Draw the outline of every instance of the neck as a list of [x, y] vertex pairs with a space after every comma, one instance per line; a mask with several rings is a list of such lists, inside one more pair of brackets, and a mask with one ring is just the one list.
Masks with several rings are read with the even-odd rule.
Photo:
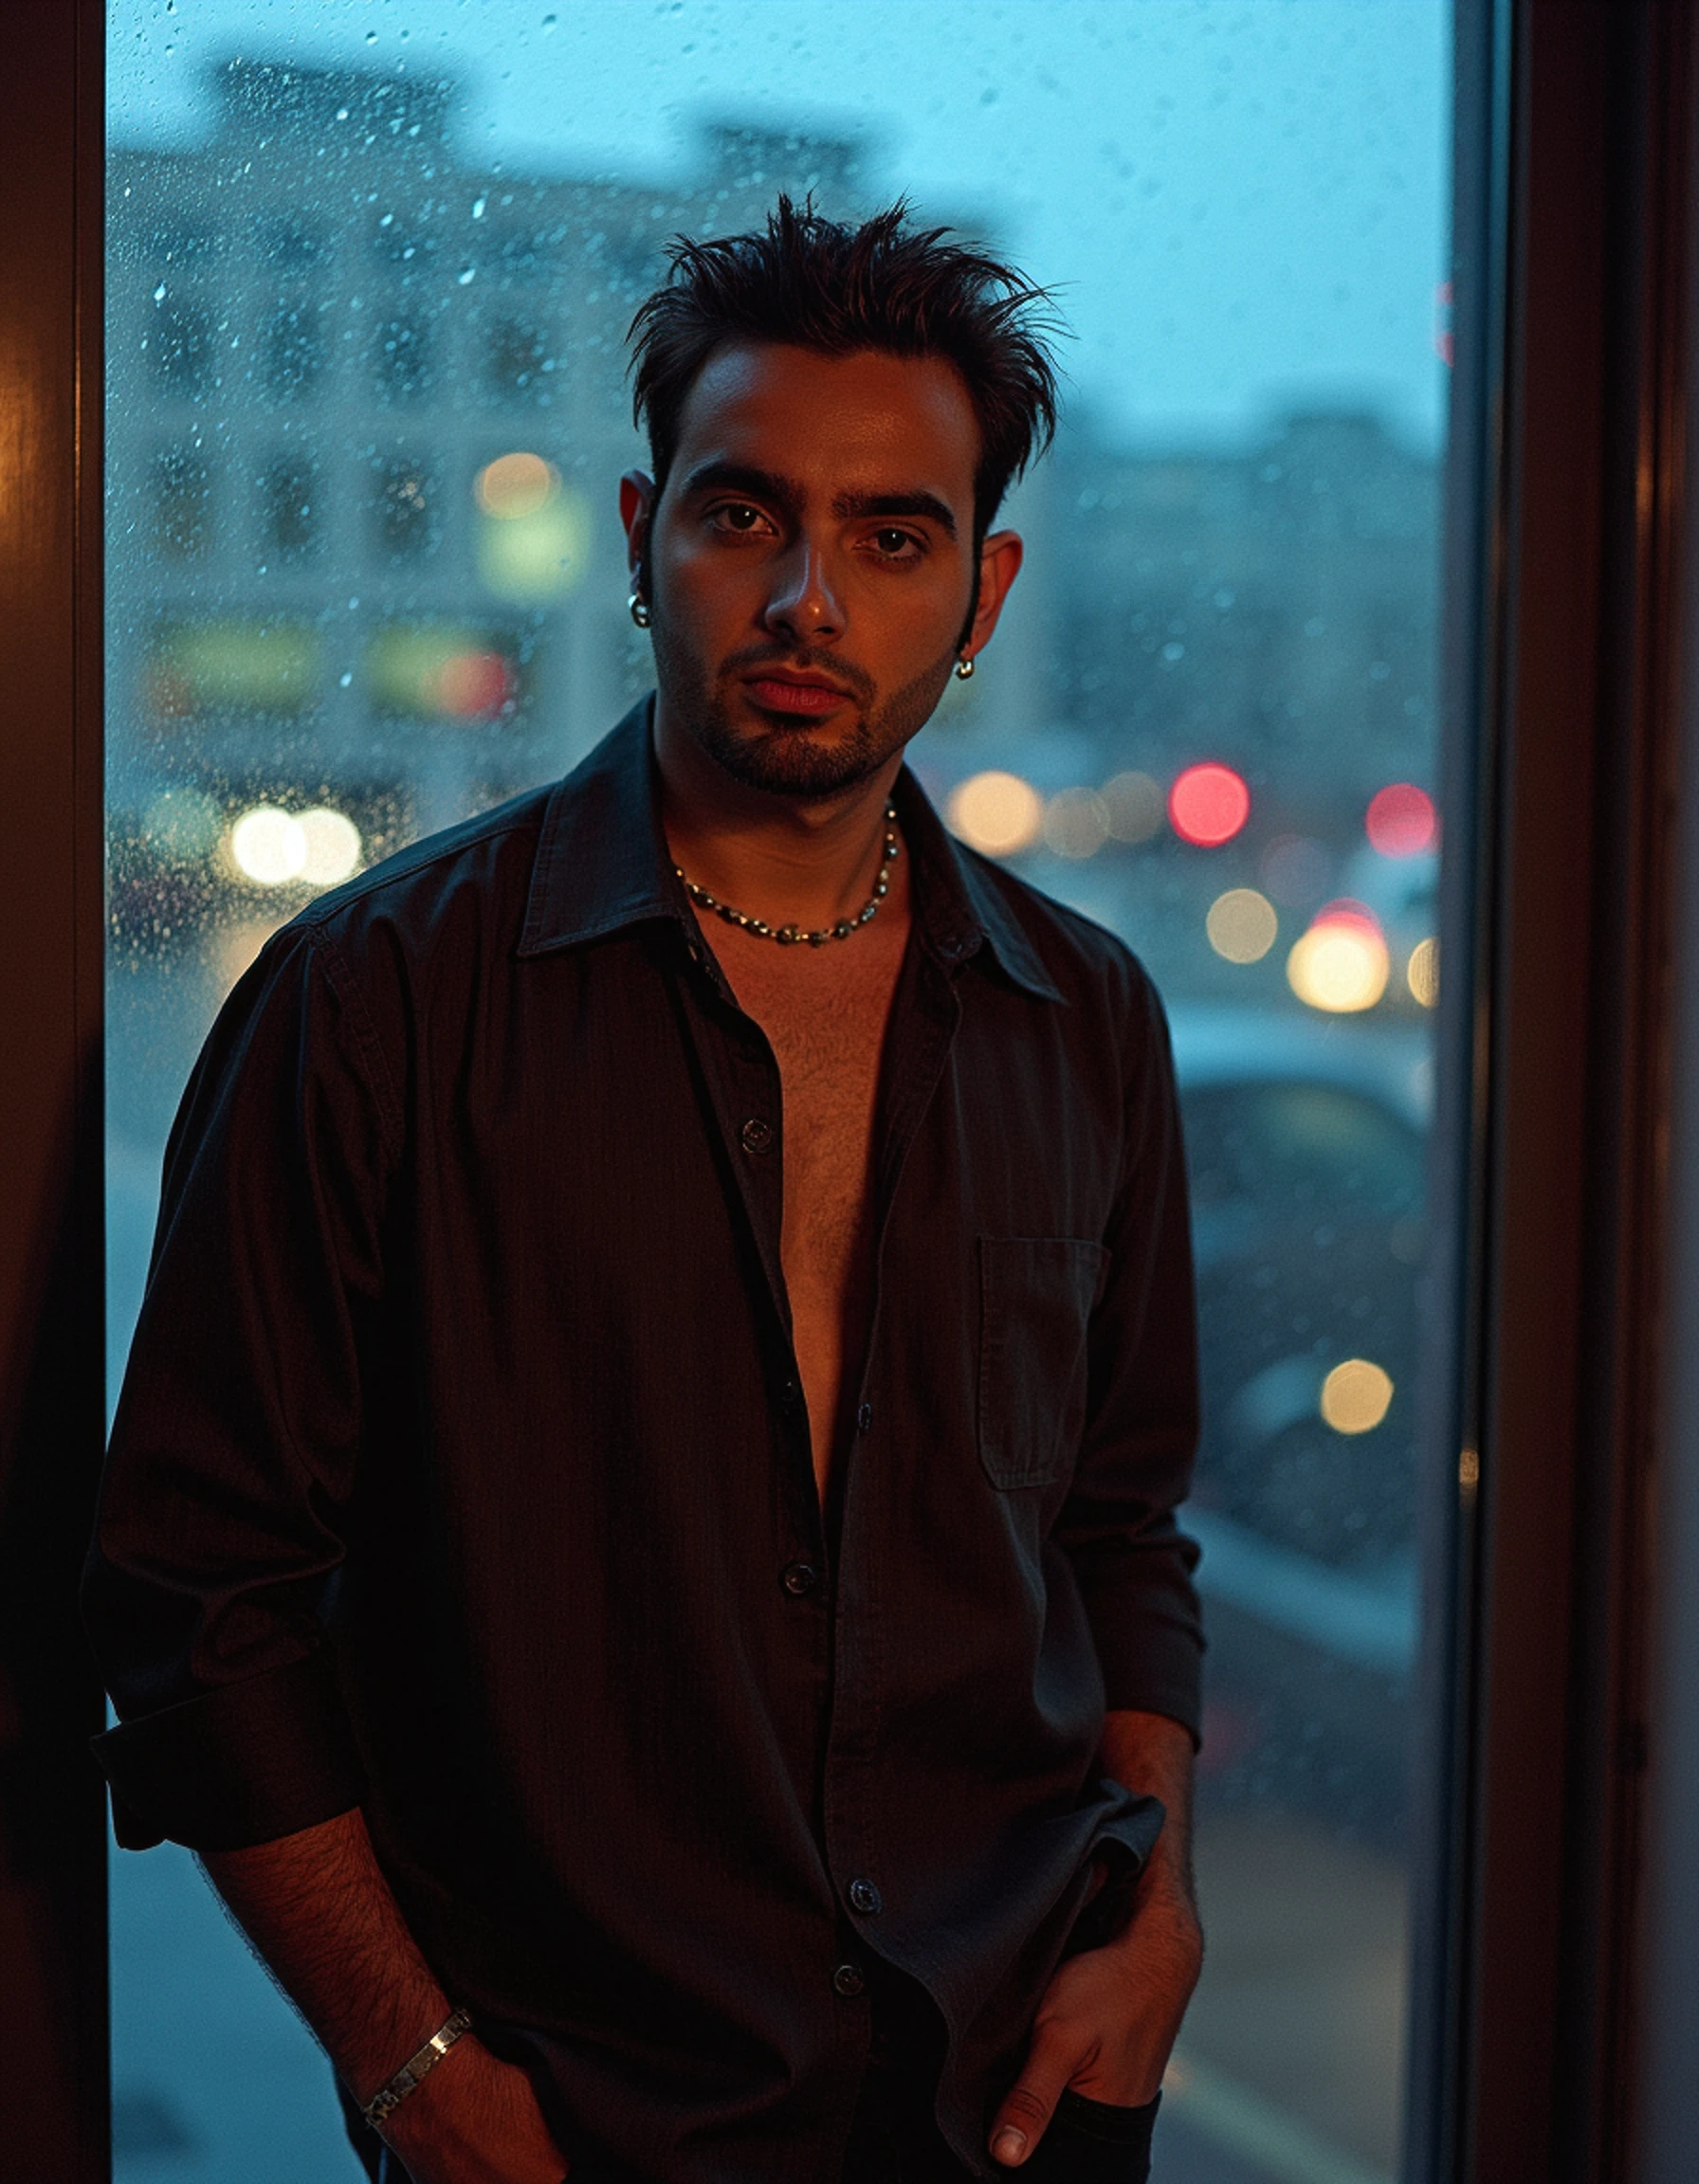
[[886, 805], [902, 760], [898, 752], [876, 774], [830, 798], [795, 799], [752, 788], [731, 776], [657, 701], [655, 737], [664, 828], [674, 863], [722, 901], [776, 926], [792, 923], [821, 928], [862, 908], [880, 867]]

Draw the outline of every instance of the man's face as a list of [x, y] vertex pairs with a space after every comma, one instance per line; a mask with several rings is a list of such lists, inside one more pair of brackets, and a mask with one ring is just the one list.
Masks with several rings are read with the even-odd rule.
[[801, 799], [829, 797], [868, 778], [912, 737], [933, 711], [952, 671], [973, 594], [973, 506], [979, 433], [965, 386], [948, 363], [868, 352], [835, 359], [784, 344], [730, 345], [711, 357], [686, 400], [675, 459], [657, 508], [643, 509], [640, 482], [628, 482], [627, 518], [648, 530], [647, 555], [660, 703], [735, 778], [750, 787]]

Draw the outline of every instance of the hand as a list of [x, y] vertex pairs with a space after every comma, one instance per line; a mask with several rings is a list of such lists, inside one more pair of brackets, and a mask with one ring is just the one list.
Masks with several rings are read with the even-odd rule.
[[1091, 2100], [1128, 2107], [1153, 2101], [1202, 1965], [1202, 1937], [1195, 1907], [1183, 1886], [1149, 1871], [1129, 1925], [1111, 1943], [1064, 1960], [1053, 1976], [1036, 2013], [1028, 2057], [1019, 2079], [1000, 2105], [991, 2130], [992, 2157], [1007, 2167], [1026, 2162], [1048, 2127], [1062, 2091], [1069, 2088]]
[[381, 2135], [417, 2184], [561, 2184], [569, 2167], [543, 2117], [530, 2080], [522, 2069], [499, 2060], [471, 2034], [459, 2040], [383, 2125]]

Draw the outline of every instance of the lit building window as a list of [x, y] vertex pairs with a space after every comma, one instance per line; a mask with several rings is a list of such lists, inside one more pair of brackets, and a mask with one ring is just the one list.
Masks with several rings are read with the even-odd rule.
[[436, 541], [430, 481], [422, 464], [402, 456], [381, 465], [374, 506], [374, 533], [376, 545], [393, 559], [412, 559], [429, 553]]
[[210, 542], [210, 474], [207, 462], [190, 449], [173, 448], [156, 455], [154, 464], [155, 537], [159, 550], [174, 558], [190, 559], [204, 554]]
[[165, 626], [155, 632], [143, 681], [150, 711], [160, 722], [210, 715], [299, 715], [315, 703], [321, 679], [321, 639], [311, 624], [230, 615], [197, 623]]

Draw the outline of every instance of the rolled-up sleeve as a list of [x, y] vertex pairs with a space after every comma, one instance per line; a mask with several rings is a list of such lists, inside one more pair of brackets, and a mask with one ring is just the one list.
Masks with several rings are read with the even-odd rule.
[[344, 1544], [362, 1434], [361, 1364], [380, 1299], [386, 1184], [398, 1140], [398, 1105], [378, 1047], [332, 945], [311, 926], [280, 933], [226, 1004], [190, 1084], [168, 1145], [153, 1262], [117, 1414], [83, 1592], [84, 1617], [120, 1721], [95, 1743], [112, 1786], [119, 1841], [138, 1848], [167, 1836], [204, 1850], [234, 1848], [298, 1831], [360, 1802], [361, 1768], [339, 1692], [326, 1611]]
[[1174, 1513], [1189, 1489], [1198, 1429], [1198, 1375], [1196, 1304], [1182, 1136], [1166, 1024], [1153, 989], [1137, 974], [1130, 1010], [1124, 1161], [1106, 1243], [1109, 1266], [1090, 1321], [1087, 1417], [1070, 1495], [1052, 1536], [1072, 1561], [1102, 1668], [1108, 1707], [1160, 1712], [1200, 1734], [1202, 1627], [1194, 1575], [1198, 1549], [1179, 1529]]

